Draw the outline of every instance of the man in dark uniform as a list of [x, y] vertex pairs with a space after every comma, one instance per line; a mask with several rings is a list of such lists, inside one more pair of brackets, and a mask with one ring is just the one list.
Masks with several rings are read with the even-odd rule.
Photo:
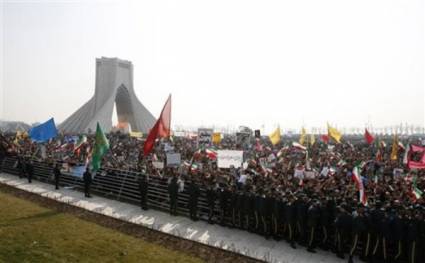
[[263, 224], [264, 230], [264, 234], [267, 240], [269, 238], [272, 233], [273, 217], [272, 217], [274, 201], [274, 191], [269, 191], [265, 197], [265, 201], [264, 206], [265, 204], [264, 211], [262, 217]]
[[370, 216], [370, 222], [369, 227], [370, 227], [369, 231], [371, 234], [371, 250], [369, 253], [371, 258], [376, 258], [378, 254], [378, 250], [380, 242], [382, 238], [382, 228], [381, 223], [384, 217], [384, 213], [381, 209], [381, 203], [378, 199], [372, 208], [371, 207]]
[[232, 226], [235, 227], [239, 224], [237, 222], [238, 210], [238, 205], [237, 207], [238, 201], [238, 193], [236, 189], [236, 186], [233, 185], [231, 188], [230, 195], [231, 214], [231, 216]]
[[360, 260], [367, 261], [371, 253], [372, 239], [372, 232], [373, 234], [372, 225], [371, 212], [370, 208], [365, 208], [364, 211], [364, 218], [365, 230], [363, 248], [362, 255], [360, 256]]
[[335, 239], [336, 237], [336, 253], [338, 257], [344, 259], [345, 245], [349, 235], [351, 227], [351, 216], [349, 211], [350, 207], [346, 204], [342, 204], [339, 208], [339, 211], [335, 222], [336, 232]]
[[90, 192], [90, 188], [92, 181], [92, 176], [90, 172], [88, 167], [87, 166], [86, 170], [83, 175], [84, 187], [85, 197], [91, 198]]
[[316, 253], [315, 248], [315, 234], [320, 217], [320, 212], [319, 208], [320, 204], [319, 202], [313, 199], [314, 200], [311, 200], [309, 208], [308, 206], [307, 217], [307, 227], [309, 228], [310, 234], [309, 232], [308, 246], [307, 251], [311, 252], [312, 253]]
[[408, 262], [410, 263], [414, 263], [418, 262], [417, 259], [417, 252], [418, 240], [419, 234], [418, 236], [419, 228], [419, 215], [415, 212], [413, 208], [408, 211], [408, 217], [406, 233], [407, 237], [408, 257]]
[[141, 209], [146, 210], [148, 210], [148, 203], [147, 205], [148, 197], [147, 197], [149, 185], [148, 179], [148, 175], [146, 173], [144, 176], [140, 175], [139, 178], [139, 183], [140, 199], [140, 203]]
[[230, 192], [229, 188], [225, 185], [221, 185], [221, 186], [218, 191], [219, 202], [220, 206], [220, 225], [224, 226], [225, 224], [225, 219], [227, 214]]
[[189, 204], [188, 202], [189, 208], [190, 218], [195, 221], [199, 220], [198, 219], [197, 213], [198, 205], [198, 199], [200, 194], [200, 190], [198, 185], [193, 181], [195, 180], [191, 180], [188, 187], [189, 199]]
[[404, 233], [405, 231], [405, 226], [404, 222], [405, 222], [401, 209], [395, 214], [395, 215], [392, 221], [391, 228], [392, 230], [395, 247], [395, 252], [394, 261], [397, 262], [399, 261], [402, 255], [403, 251], [403, 244], [405, 237]]
[[329, 249], [328, 243], [328, 239], [330, 235], [331, 226], [334, 221], [333, 215], [335, 211], [335, 201], [330, 198], [322, 198], [322, 200], [320, 210], [320, 224], [322, 232], [321, 248], [325, 251]]
[[250, 219], [253, 214], [255, 198], [253, 194], [251, 192], [249, 188], [250, 187], [245, 186], [244, 188], [243, 201], [243, 217], [241, 225], [242, 223], [243, 228], [249, 231], [251, 231], [251, 224]]
[[207, 187], [206, 195], [207, 199], [208, 209], [208, 222], [209, 224], [213, 224], [214, 223], [213, 216], [214, 218], [214, 213], [216, 198], [216, 191], [215, 191], [213, 183], [210, 183]]
[[19, 156], [18, 158], [18, 162], [17, 167], [19, 171], [19, 177], [20, 179], [25, 176], [26, 168], [25, 159]]
[[385, 233], [385, 231], [389, 231], [388, 227], [389, 223], [389, 220], [385, 212], [385, 208], [380, 206], [381, 205], [377, 205], [372, 214], [372, 220], [374, 224], [374, 227], [376, 232], [374, 245], [372, 253], [373, 258], [378, 259], [380, 256], [379, 249], [380, 245], [382, 249], [382, 255], [385, 261], [386, 259], [386, 235], [389, 233]]
[[273, 236], [275, 240], [279, 240], [280, 238], [279, 230], [282, 223], [282, 214], [283, 204], [280, 196], [279, 196], [276, 192], [272, 198], [272, 216], [271, 214], [272, 220], [273, 232]]
[[176, 213], [177, 208], [178, 192], [178, 187], [177, 178], [174, 174], [168, 184], [168, 189], [170, 201], [170, 215], [177, 215], [177, 211]]
[[299, 197], [294, 203], [296, 211], [296, 232], [297, 242], [300, 244], [305, 244], [305, 239], [307, 211], [308, 208], [306, 202], [306, 196], [302, 195], [299, 196]]
[[59, 168], [59, 163], [57, 163], [54, 168], [53, 171], [55, 184], [55, 188], [56, 190], [59, 189], [59, 185], [60, 181], [61, 172]]
[[362, 240], [365, 235], [366, 231], [366, 227], [364, 213], [364, 209], [360, 204], [355, 214], [352, 219], [352, 240], [349, 254], [349, 258], [348, 262], [351, 263], [353, 262], [353, 256], [356, 250], [358, 243]]
[[259, 202], [259, 214], [261, 221], [262, 229], [261, 233], [267, 238], [268, 238], [268, 229], [267, 214], [268, 214], [266, 194], [263, 192], [262, 191], [258, 198], [257, 199]]
[[32, 183], [32, 179], [34, 170], [33, 165], [31, 160], [29, 160], [26, 164], [25, 166], [26, 170], [27, 178], [29, 183]]
[[291, 193], [287, 195], [287, 200], [284, 205], [284, 215], [285, 227], [288, 231], [288, 242], [290, 243], [291, 247], [295, 249], [296, 247], [295, 242], [294, 235], [296, 220], [296, 212], [294, 203], [294, 199]]

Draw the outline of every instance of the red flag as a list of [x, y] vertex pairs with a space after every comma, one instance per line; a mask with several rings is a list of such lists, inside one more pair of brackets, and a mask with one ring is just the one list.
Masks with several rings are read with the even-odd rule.
[[366, 141], [369, 145], [372, 144], [373, 140], [374, 142], [374, 137], [369, 133], [367, 129], [365, 129], [365, 133], [364, 136]]
[[320, 137], [323, 142], [327, 144], [329, 143], [329, 136], [327, 135], [321, 135], [321, 137]]
[[156, 138], [161, 138], [168, 137], [170, 136], [171, 128], [171, 94], [170, 94], [162, 110], [159, 118], [152, 129], [151, 129], [147, 138], [144, 144], [144, 146], [143, 150], [144, 156], [148, 155], [152, 150], [154, 146]]

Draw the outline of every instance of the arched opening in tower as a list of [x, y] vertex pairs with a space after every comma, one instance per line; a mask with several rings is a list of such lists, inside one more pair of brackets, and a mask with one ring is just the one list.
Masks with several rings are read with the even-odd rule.
[[131, 127], [134, 123], [134, 113], [132, 112], [131, 101], [129, 93], [127, 89], [123, 84], [117, 89], [112, 117], [112, 121], [114, 129], [122, 131], [127, 132], [131, 131]]

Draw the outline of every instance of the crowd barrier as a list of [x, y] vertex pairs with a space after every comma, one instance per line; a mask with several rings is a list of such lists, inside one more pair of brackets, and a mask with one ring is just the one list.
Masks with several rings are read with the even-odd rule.
[[[140, 193], [138, 181], [140, 176], [143, 177], [146, 175], [137, 172], [112, 169], [105, 170], [101, 170], [93, 177], [93, 181], [91, 187], [91, 192], [98, 195], [111, 199], [133, 204], [140, 205]], [[149, 176], [149, 186], [147, 195], [149, 208], [169, 212], [169, 204], [168, 185], [167, 178], [154, 177]], [[33, 179], [50, 184], [54, 184], [53, 167], [46, 163], [33, 160], [34, 172]], [[60, 179], [60, 186], [65, 187], [72, 187], [83, 192], [84, 187], [82, 178], [63, 173]], [[208, 209], [205, 190], [201, 185], [200, 190], [200, 194], [198, 202], [198, 215], [200, 220], [208, 220]], [[186, 189], [178, 195], [178, 203], [177, 214], [189, 217], [188, 201], [189, 196]], [[19, 170], [16, 166], [17, 158], [13, 157], [5, 157], [2, 162], [2, 171], [14, 175], [19, 175]], [[219, 209], [217, 205], [214, 211], [214, 216], [219, 215]]]

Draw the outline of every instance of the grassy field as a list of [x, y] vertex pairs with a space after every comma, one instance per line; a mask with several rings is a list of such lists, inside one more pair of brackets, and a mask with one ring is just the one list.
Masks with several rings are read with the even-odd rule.
[[201, 260], [178, 252], [167, 249], [101, 226], [80, 219], [68, 214], [41, 207], [36, 204], [13, 196], [0, 191], [0, 262], [100, 262], [201, 262]]

